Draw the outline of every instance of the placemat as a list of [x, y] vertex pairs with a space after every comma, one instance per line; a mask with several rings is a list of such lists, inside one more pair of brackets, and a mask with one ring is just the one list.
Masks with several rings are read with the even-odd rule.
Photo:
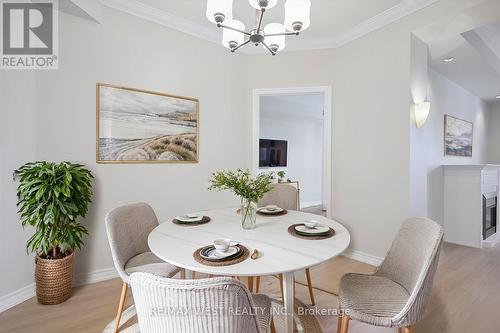
[[176, 219], [174, 219], [171, 221], [175, 224], [185, 226], [192, 226], [205, 224], [211, 221], [210, 217], [206, 216], [203, 216], [201, 220], [196, 222], [183, 222]]
[[305, 225], [302, 223], [298, 223], [300, 224], [295, 224], [291, 225], [288, 229], [288, 233], [293, 236], [298, 238], [310, 240], [318, 240], [327, 239], [333, 237], [335, 234], [335, 230], [330, 227], [330, 230], [328, 234], [320, 236], [304, 236], [297, 233], [295, 229], [296, 226]]
[[202, 247], [194, 251], [193, 256], [196, 261], [202, 264], [209, 266], [227, 266], [236, 264], [241, 262], [247, 259], [250, 255], [250, 251], [244, 246], [240, 244], [238, 246], [242, 249], [243, 253], [242, 255], [236, 258], [224, 261], [215, 261], [217, 262], [207, 260], [203, 258], [200, 254], [200, 252], [208, 247], [212, 246], [211, 245]]
[[282, 210], [282, 211], [275, 213], [267, 213], [259, 211], [257, 211], [258, 214], [263, 216], [267, 216], [271, 217], [276, 216], [281, 216], [286, 214], [289, 212], [285, 209]]

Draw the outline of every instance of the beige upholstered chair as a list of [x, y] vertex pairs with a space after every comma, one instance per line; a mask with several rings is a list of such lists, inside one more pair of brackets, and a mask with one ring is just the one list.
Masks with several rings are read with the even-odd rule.
[[272, 327], [271, 299], [265, 295], [251, 294], [243, 284], [236, 280], [226, 277], [192, 280], [178, 280], [165, 278], [146, 273], [132, 273], [131, 278], [131, 286], [136, 307], [139, 325], [141, 333], [178, 333], [182, 332], [197, 333], [268, 333]]
[[147, 272], [166, 277], [171, 277], [179, 272], [179, 268], [164, 262], [153, 254], [148, 247], [147, 240], [149, 233], [159, 224], [156, 216], [152, 208], [147, 203], [135, 203], [121, 206], [114, 209], [106, 215], [105, 221], [108, 238], [110, 244], [114, 265], [123, 281], [121, 295], [116, 318], [115, 332], [118, 332], [122, 312], [129, 282], [129, 275], [135, 272]]
[[[259, 201], [258, 206], [263, 207], [267, 205], [276, 205], [282, 208], [289, 210], [300, 210], [299, 194], [299, 190], [295, 187], [286, 183], [277, 183], [273, 184], [273, 188], [270, 192], [266, 193], [264, 197]], [[310, 272], [309, 267], [305, 271], [311, 302], [312, 305], [315, 305], [313, 290]], [[257, 277], [256, 282], [256, 292], [259, 292], [260, 284], [260, 277]], [[280, 286], [282, 295], [283, 297], [282, 280], [282, 276], [280, 273]]]
[[421, 218], [413, 218], [404, 223], [392, 245], [383, 263], [374, 274], [356, 274], [352, 273], [344, 275], [341, 281], [339, 293], [339, 300], [340, 308], [346, 315], [339, 317], [338, 333], [347, 333], [350, 319], [377, 326], [398, 328], [399, 332], [411, 333], [414, 325], [422, 317], [429, 298], [438, 261], [443, 235], [442, 227], [432, 220]]

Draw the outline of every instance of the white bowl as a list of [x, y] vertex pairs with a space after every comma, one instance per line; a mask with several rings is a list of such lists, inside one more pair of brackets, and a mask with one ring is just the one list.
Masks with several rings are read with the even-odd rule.
[[306, 227], [312, 229], [316, 227], [319, 223], [317, 221], [313, 220], [308, 220], [310, 221], [305, 221], [304, 224]]
[[276, 205], [267, 205], [265, 208], [269, 211], [274, 211], [278, 209], [279, 207]]
[[218, 239], [214, 240], [213, 244], [216, 250], [222, 253], [223, 253], [227, 252], [229, 247], [231, 243], [230, 239]]

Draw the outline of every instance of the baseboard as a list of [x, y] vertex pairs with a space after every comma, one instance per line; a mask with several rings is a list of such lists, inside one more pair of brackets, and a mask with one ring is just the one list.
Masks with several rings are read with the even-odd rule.
[[317, 206], [323, 205], [321, 201], [309, 201], [307, 202], [301, 202], [300, 205], [301, 209]]
[[88, 274], [81, 275], [74, 279], [74, 286], [78, 286], [95, 283], [115, 278], [119, 276], [117, 272], [113, 266], [109, 268], [101, 269], [93, 271]]
[[[0, 313], [25, 301], [35, 296], [36, 294], [36, 287], [34, 283], [26, 286], [6, 295], [0, 297]], [[74, 279], [73, 285], [78, 286], [100, 282], [106, 280], [112, 279], [118, 277], [118, 275], [114, 267], [109, 268], [101, 269], [77, 276]]]
[[351, 259], [359, 261], [376, 267], [380, 266], [383, 261], [384, 258], [375, 256], [364, 252], [350, 249], [347, 249], [342, 255]]
[[[35, 284], [33, 283], [4, 296], [0, 297], [0, 313], [8, 309], [25, 301], [30, 298], [35, 296]], [[116, 270], [112, 267], [110, 268], [100, 269], [75, 277], [74, 282], [74, 286], [78, 286], [100, 282], [118, 277]], [[379, 266], [382, 262], [383, 258], [355, 250], [346, 250], [343, 255], [351, 259], [355, 260], [375, 266]]]
[[0, 297], [0, 313], [10, 308], [27, 300], [35, 295], [36, 289], [35, 284], [33, 283], [8, 294]]

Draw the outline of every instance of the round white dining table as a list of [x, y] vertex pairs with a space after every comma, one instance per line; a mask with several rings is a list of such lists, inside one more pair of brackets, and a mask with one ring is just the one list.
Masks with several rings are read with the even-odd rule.
[[[348, 246], [350, 242], [350, 235], [347, 229], [339, 223], [326, 217], [298, 211], [288, 211], [286, 215], [274, 216], [264, 216], [258, 215], [256, 228], [251, 230], [242, 230], [240, 217], [235, 208], [228, 208], [202, 211], [197, 213], [209, 216], [212, 220], [207, 224], [189, 226], [173, 224], [170, 219], [157, 227], [149, 234], [148, 243], [151, 251], [162, 260], [191, 272], [198, 272], [221, 276], [264, 276], [278, 274], [283, 274], [284, 309], [286, 332], [293, 332], [294, 272], [320, 264], [341, 254]], [[240, 263], [228, 266], [207, 266], [196, 261], [193, 256], [194, 251], [204, 246], [212, 244], [214, 239], [227, 238], [239, 242], [253, 252], [256, 248], [260, 254], [259, 258], [255, 260], [249, 258]], [[303, 222], [307, 220], [314, 220], [331, 227], [335, 230], [335, 235], [331, 238], [319, 240], [311, 240], [294, 237], [288, 233], [288, 227], [293, 224]]]

